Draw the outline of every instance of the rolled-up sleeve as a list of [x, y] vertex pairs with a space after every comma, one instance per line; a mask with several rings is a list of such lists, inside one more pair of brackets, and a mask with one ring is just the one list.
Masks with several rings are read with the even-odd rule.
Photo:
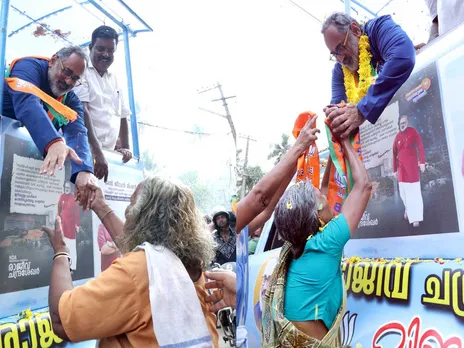
[[110, 337], [132, 331], [137, 328], [140, 321], [139, 313], [141, 309], [141, 295], [138, 290], [137, 280], [124, 266], [122, 259], [118, 259], [110, 267], [96, 278], [89, 281], [85, 284], [62, 294], [59, 303], [59, 316], [64, 329], [71, 342], [76, 342]]

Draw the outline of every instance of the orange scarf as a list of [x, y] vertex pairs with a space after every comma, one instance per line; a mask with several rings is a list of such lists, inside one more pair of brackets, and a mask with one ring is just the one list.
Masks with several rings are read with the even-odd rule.
[[[342, 149], [341, 143], [331, 132], [328, 119], [325, 119], [325, 125], [329, 147], [330, 155], [333, 164], [330, 170], [329, 182], [327, 199], [336, 216], [341, 212], [341, 208], [344, 200], [353, 187], [353, 181], [351, 173], [351, 169]], [[319, 155], [315, 141], [298, 160], [296, 181], [306, 180], [307, 179], [316, 187], [320, 187], [320, 162]], [[301, 130], [309, 119], [317, 115], [312, 112], [304, 112], [300, 114], [295, 122], [293, 133], [294, 137], [297, 138]], [[362, 159], [361, 151], [359, 130], [352, 136], [350, 140], [354, 149]], [[347, 106], [343, 103], [336, 106], [342, 107]], [[317, 127], [314, 124], [313, 128]]]
[[[314, 186], [319, 187], [320, 179], [320, 163], [319, 154], [317, 146], [314, 141], [306, 151], [301, 155], [298, 160], [296, 182], [308, 179]], [[299, 135], [301, 130], [309, 120], [316, 116], [316, 114], [310, 111], [308, 111], [300, 114], [295, 122], [293, 131], [292, 133], [296, 140]], [[311, 127], [316, 129], [316, 123]]]
[[5, 74], [5, 80], [10, 88], [16, 91], [32, 94], [38, 97], [46, 104], [48, 109], [47, 113], [51, 121], [55, 121], [59, 126], [66, 125], [69, 121], [72, 122], [77, 119], [77, 113], [73, 110], [65, 105], [64, 105], [66, 98], [66, 94], [55, 99], [30, 82], [17, 78], [10, 78], [10, 73], [16, 63], [23, 58], [35, 58], [50, 61], [50, 58], [38, 56], [30, 56], [13, 60]]

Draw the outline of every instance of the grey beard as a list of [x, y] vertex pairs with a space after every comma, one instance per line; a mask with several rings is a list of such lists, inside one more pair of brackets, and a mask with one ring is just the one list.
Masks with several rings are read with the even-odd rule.
[[50, 88], [53, 94], [57, 97], [59, 97], [65, 94], [66, 92], [66, 91], [64, 92], [62, 91], [55, 85], [50, 84]]

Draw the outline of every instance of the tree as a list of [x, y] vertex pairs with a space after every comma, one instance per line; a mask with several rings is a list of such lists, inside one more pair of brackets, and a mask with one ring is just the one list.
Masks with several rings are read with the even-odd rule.
[[280, 160], [288, 151], [291, 147], [291, 145], [289, 142], [289, 135], [285, 134], [281, 134], [281, 143], [279, 144], [275, 144], [271, 145], [272, 152], [268, 155], [268, 159], [270, 160], [270, 159], [274, 158], [276, 159], [274, 163], [276, 165]]
[[265, 174], [260, 166], [249, 166], [246, 170], [246, 176], [245, 191], [247, 195], [255, 185], [263, 178]]
[[236, 183], [237, 191], [237, 198], [238, 200], [242, 199], [241, 194], [242, 182], [245, 177], [245, 197], [249, 193], [254, 186], [264, 177], [265, 173], [260, 166], [248, 166], [244, 169], [244, 161], [242, 157], [243, 153], [242, 149], [238, 149], [236, 152], [236, 167], [237, 179]]
[[188, 171], [179, 175], [178, 178], [183, 183], [190, 188], [194, 196], [195, 202], [197, 206], [202, 212], [206, 213], [210, 211], [214, 206], [217, 202], [217, 195], [213, 191], [211, 187], [212, 183], [206, 183], [201, 180], [198, 175], [198, 172], [194, 171]]

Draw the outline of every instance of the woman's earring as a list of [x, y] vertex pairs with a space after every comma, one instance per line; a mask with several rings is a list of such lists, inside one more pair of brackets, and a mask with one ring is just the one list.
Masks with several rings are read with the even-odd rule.
[[318, 207], [318, 211], [321, 211], [323, 208], [323, 202], [319, 202]]

